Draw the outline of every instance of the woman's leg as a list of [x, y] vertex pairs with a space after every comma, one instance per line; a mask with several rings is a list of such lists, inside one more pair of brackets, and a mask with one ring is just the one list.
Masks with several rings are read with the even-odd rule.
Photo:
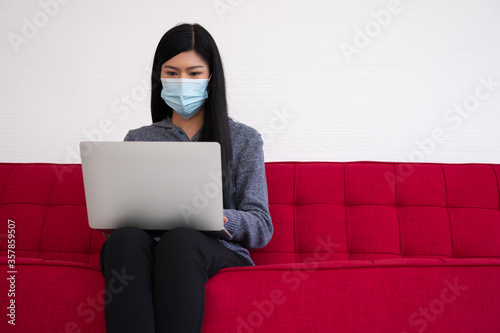
[[150, 333], [155, 332], [154, 311], [152, 293], [152, 283], [153, 251], [156, 241], [147, 233], [139, 228], [125, 227], [116, 230], [110, 235], [101, 248], [101, 267], [105, 280], [106, 295], [105, 300], [105, 315], [106, 329], [108, 333], [119, 332], [145, 332]]
[[224, 267], [249, 266], [249, 262], [225, 247], [216, 239], [201, 232], [186, 228], [178, 228], [169, 231], [163, 235], [154, 249], [153, 292], [157, 332], [178, 332], [189, 333], [200, 332], [202, 327], [204, 308], [205, 282]]

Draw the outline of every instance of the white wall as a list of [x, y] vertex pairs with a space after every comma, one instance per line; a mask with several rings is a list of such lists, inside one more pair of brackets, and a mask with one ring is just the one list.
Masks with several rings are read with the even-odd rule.
[[1, 0], [0, 12], [0, 162], [78, 162], [78, 142], [87, 139], [122, 140], [128, 130], [151, 123], [148, 88], [152, 58], [157, 44], [163, 33], [180, 22], [199, 23], [210, 32], [218, 44], [226, 70], [230, 110], [230, 116], [256, 128], [264, 135], [266, 160], [390, 161], [461, 162], [500, 163], [500, 2], [494, 0], [466, 1], [390, 0], [253, 1], [231, 0], [150, 1], [52, 0]]

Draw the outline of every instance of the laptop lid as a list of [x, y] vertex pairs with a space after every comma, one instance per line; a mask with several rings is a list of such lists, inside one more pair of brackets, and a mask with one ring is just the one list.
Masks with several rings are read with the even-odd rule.
[[222, 181], [220, 144], [216, 142], [141, 142], [135, 141], [115, 142], [81, 141], [80, 150], [89, 224], [92, 229], [111, 230], [121, 227], [130, 226], [148, 230], [166, 230], [178, 227], [188, 227], [199, 230], [212, 232], [228, 240], [232, 236], [224, 229], [223, 216]]

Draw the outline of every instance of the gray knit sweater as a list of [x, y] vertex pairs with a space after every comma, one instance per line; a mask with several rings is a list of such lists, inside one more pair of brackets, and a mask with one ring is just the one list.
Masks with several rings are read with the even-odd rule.
[[[253, 128], [229, 118], [229, 129], [232, 143], [233, 157], [232, 178], [234, 182], [230, 188], [230, 209], [224, 209], [224, 215], [229, 220], [223, 225], [233, 236], [230, 241], [218, 239], [224, 246], [248, 259], [254, 265], [247, 248], [254, 249], [264, 247], [271, 239], [273, 232], [273, 228], [268, 205], [268, 197], [264, 163], [263, 146], [263, 141], [260, 134]], [[125, 137], [125, 141], [198, 141], [201, 136], [203, 125], [195, 135], [189, 140], [188, 136], [178, 127], [172, 123], [168, 115], [164, 120], [129, 131]]]

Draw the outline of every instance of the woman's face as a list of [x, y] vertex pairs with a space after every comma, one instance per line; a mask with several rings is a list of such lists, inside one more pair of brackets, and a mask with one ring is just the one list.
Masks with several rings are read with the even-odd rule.
[[198, 79], [208, 79], [210, 76], [208, 64], [204, 61], [202, 57], [193, 50], [189, 50], [178, 54], [162, 64], [161, 73], [161, 78], [175, 78]]

